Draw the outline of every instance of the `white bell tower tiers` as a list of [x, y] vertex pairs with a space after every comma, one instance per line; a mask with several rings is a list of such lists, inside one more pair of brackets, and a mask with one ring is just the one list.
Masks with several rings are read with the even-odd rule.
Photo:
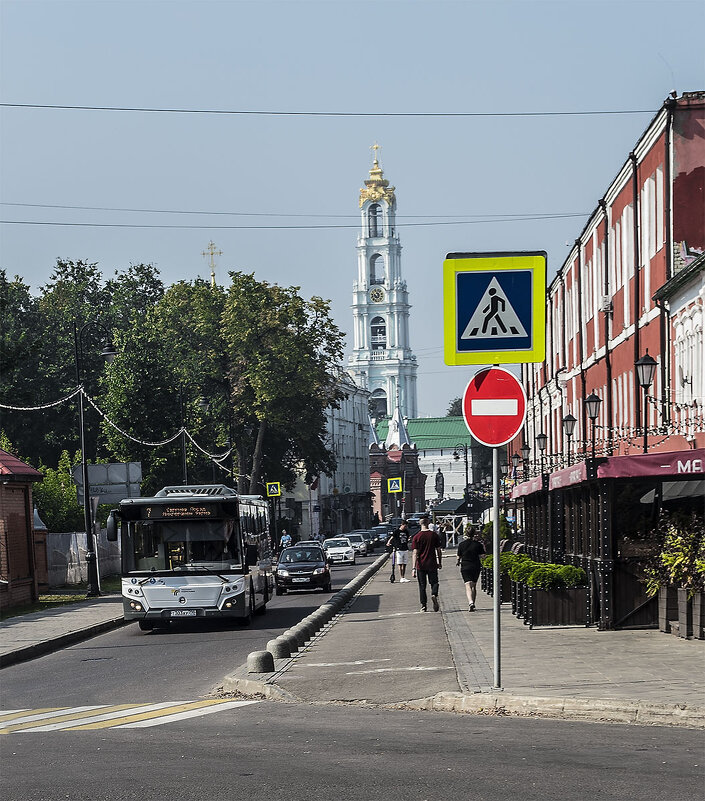
[[407, 418], [417, 418], [416, 361], [409, 344], [409, 304], [406, 283], [401, 276], [401, 247], [395, 219], [396, 207], [395, 190], [383, 176], [377, 153], [379, 146], [375, 144], [373, 165], [360, 196], [362, 230], [357, 242], [358, 262], [358, 276], [353, 285], [353, 314], [354, 326], [353, 349], [348, 365], [348, 371], [358, 385], [370, 391], [372, 417], [390, 416], [398, 399], [402, 414]]

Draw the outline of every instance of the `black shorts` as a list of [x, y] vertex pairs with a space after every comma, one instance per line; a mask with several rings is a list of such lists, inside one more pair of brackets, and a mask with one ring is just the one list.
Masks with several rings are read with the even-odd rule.
[[461, 574], [464, 582], [477, 582], [480, 574], [480, 568], [471, 567], [467, 568], [461, 566]]

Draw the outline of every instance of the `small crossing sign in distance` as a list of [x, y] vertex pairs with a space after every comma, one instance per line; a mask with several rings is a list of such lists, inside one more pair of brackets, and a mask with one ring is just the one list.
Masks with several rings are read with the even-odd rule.
[[476, 373], [467, 385], [463, 398], [463, 415], [469, 431], [478, 442], [490, 447], [498, 447], [511, 441], [523, 427], [526, 415], [526, 396], [521, 382], [508, 370], [501, 368], [487, 368]]
[[445, 362], [450, 365], [491, 364], [530, 362], [542, 362], [545, 358], [546, 252], [520, 252], [514, 253], [449, 253], [444, 262], [443, 284], [444, 306], [444, 348]]
[[387, 480], [388, 486], [388, 493], [402, 493], [402, 478], [390, 478]]
[[281, 497], [281, 486], [280, 482], [267, 482], [266, 485], [267, 497]]

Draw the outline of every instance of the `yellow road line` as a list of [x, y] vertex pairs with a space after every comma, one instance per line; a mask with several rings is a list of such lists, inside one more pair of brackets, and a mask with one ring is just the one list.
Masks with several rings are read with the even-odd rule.
[[68, 727], [63, 730], [67, 731], [86, 730], [102, 729], [137, 721], [152, 719], [184, 711], [208, 707], [226, 702], [220, 699], [190, 702], [123, 717], [98, 722], [89, 724]]
[[17, 711], [10, 713], [0, 713], [0, 723], [2, 723], [21, 717], [37, 714], [41, 714], [58, 711], [67, 708], [63, 707], [61, 708], [52, 708], [26, 709]]
[[[74, 720], [78, 721], [84, 718], [115, 711], [125, 710], [135, 708], [136, 704], [126, 704], [101, 707], [96, 707], [78, 712], [69, 710], [65, 715], [46, 717], [30, 722], [7, 726], [1, 729], [0, 733], [6, 734], [19, 730], [25, 731], [44, 726]], [[40, 714], [44, 710], [34, 710], [35, 713]]]

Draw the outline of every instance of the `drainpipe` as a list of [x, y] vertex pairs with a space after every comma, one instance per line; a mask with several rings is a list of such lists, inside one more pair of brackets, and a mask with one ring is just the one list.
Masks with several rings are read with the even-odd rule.
[[[607, 428], [606, 444], [608, 453], [612, 454], [613, 440], [612, 436], [613, 428], [613, 411], [612, 366], [610, 342], [611, 333], [610, 328], [611, 311], [604, 311], [604, 339], [605, 343], [607, 412], [606, 416]], [[605, 297], [610, 295], [609, 279], [610, 263], [609, 259], [610, 233], [608, 212], [606, 202], [604, 198], [599, 201], [604, 217], [604, 259], [603, 292]]]
[[[579, 239], [575, 241], [578, 251], [577, 276], [578, 300], [578, 348], [580, 371], [582, 398], [583, 402], [587, 395], [586, 390], [586, 379], [584, 365], [586, 356], [584, 347], [583, 326], [582, 282], [583, 259], [582, 258], [582, 247]], [[581, 405], [581, 424], [585, 449], [587, 450], [587, 411], [584, 401]]]
[[671, 420], [669, 397], [671, 368], [671, 336], [669, 316], [664, 299], [654, 299], [660, 313], [659, 322], [661, 361], [660, 367], [661, 375], [661, 413], [664, 426], [669, 425]]
[[666, 282], [673, 276], [673, 229], [672, 206], [672, 146], [674, 111], [677, 105], [674, 91], [671, 97], [666, 101], [667, 115], [668, 113], [665, 134], [664, 170], [665, 205], [666, 261]]
[[[641, 355], [639, 318], [641, 313], [640, 304], [640, 250], [639, 223], [640, 214], [638, 188], [638, 166], [636, 154], [632, 151], [629, 156], [632, 163], [633, 213], [634, 277], [633, 309], [634, 323], [634, 364], [638, 361]], [[638, 382], [637, 372], [635, 368], [633, 378], [634, 383], [635, 413], [635, 428], [642, 426], [641, 401], [642, 390]]]

